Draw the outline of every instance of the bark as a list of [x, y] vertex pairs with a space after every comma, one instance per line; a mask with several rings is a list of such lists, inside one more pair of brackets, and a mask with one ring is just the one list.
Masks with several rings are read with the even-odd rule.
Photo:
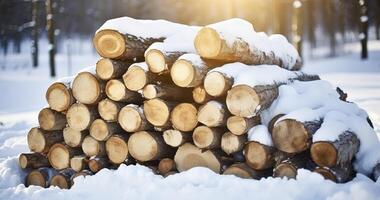
[[81, 147], [82, 143], [84, 139], [89, 133], [87, 130], [83, 131], [78, 131], [70, 127], [66, 127], [63, 131], [63, 135], [64, 141], [68, 146], [73, 147]]
[[49, 151], [48, 156], [49, 161], [52, 167], [58, 170], [60, 170], [65, 169], [70, 167], [70, 159], [75, 156], [83, 154], [80, 148], [72, 148], [66, 145], [59, 143], [57, 143], [52, 146]]
[[164, 83], [160, 84], [149, 84], [145, 86], [142, 93], [144, 98], [149, 99], [160, 98], [165, 100], [184, 101], [191, 101], [192, 97], [192, 95], [191, 90], [185, 88], [181, 88], [176, 86], [172, 84], [167, 84]]
[[38, 118], [39, 124], [41, 128], [48, 131], [61, 130], [66, 126], [66, 116], [63, 114], [49, 108], [43, 108], [39, 113]]
[[293, 178], [295, 179], [297, 175], [297, 170], [303, 168], [307, 168], [307, 164], [310, 160], [310, 156], [308, 152], [304, 152], [299, 154], [291, 155], [281, 152], [282, 156], [286, 156], [287, 157], [279, 158], [277, 151], [276, 153], [276, 157], [275, 159], [277, 164], [276, 165], [273, 171], [273, 176], [276, 177], [282, 177]]
[[55, 77], [56, 76], [55, 61], [56, 46], [55, 45], [55, 25], [53, 4], [52, 0], [47, 0], [46, 3], [46, 10], [47, 20], [46, 25], [48, 34], [49, 50], [49, 57], [50, 75], [51, 77]]
[[251, 128], [262, 123], [261, 122], [260, 116], [256, 116], [251, 118], [247, 118], [236, 116], [232, 116], [227, 119], [227, 127], [231, 133], [235, 134], [236, 135], [243, 135], [247, 133]]
[[53, 176], [51, 180], [50, 185], [55, 186], [57, 186], [62, 189], [67, 189], [71, 188], [72, 184], [71, 183], [71, 178], [75, 173], [76, 172], [72, 169], [66, 169], [61, 171], [57, 174], [58, 175]]
[[44, 188], [48, 188], [50, 186], [50, 182], [53, 176], [57, 174], [58, 173], [55, 169], [44, 167], [42, 168], [41, 168], [33, 170], [26, 176], [25, 185], [28, 187], [32, 185], [39, 186]]
[[121, 133], [122, 131], [122, 130], [118, 123], [114, 122], [105, 122], [104, 120], [100, 119], [96, 119], [91, 125], [90, 129], [89, 131], [91, 136], [95, 139], [99, 141], [105, 141], [114, 134]]
[[[187, 52], [175, 51], [171, 51], [167, 48], [163, 49], [150, 48], [145, 54], [145, 59], [148, 65], [151, 72], [156, 73], [168, 73], [170, 69], [176, 60], [182, 55], [186, 53]], [[165, 45], [165, 42], [161, 44]]]
[[21, 153], [19, 157], [19, 166], [23, 169], [31, 168], [34, 169], [42, 167], [49, 167], [50, 165], [50, 164], [46, 156], [40, 153]]
[[132, 103], [141, 104], [142, 100], [142, 98], [140, 94], [134, 91], [131, 91], [126, 88], [122, 80], [116, 79], [112, 79], [107, 82], [105, 89], [106, 94], [109, 99], [120, 102]]
[[63, 140], [63, 135], [61, 131], [46, 131], [36, 127], [33, 127], [29, 132], [27, 137], [28, 145], [29, 149], [33, 152], [42, 153], [46, 153], [49, 151], [50, 147], [54, 145], [56, 143], [62, 142]]
[[353, 179], [354, 177], [354, 172], [352, 168], [352, 165], [347, 165], [349, 166], [341, 167], [337, 167], [329, 168], [323, 167], [325, 168], [318, 167], [313, 171], [316, 172], [320, 174], [326, 179], [333, 181], [337, 183], [345, 183]]
[[96, 73], [99, 78], [106, 81], [112, 79], [118, 79], [122, 77], [122, 76], [127, 70], [131, 63], [110, 59], [105, 58], [101, 58], [96, 64]]

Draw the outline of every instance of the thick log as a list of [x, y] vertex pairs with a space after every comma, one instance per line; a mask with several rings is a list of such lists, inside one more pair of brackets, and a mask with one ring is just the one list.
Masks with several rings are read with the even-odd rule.
[[263, 170], [271, 168], [275, 165], [275, 161], [274, 156], [275, 150], [273, 147], [265, 145], [255, 141], [251, 141], [245, 145], [244, 149], [244, 153], [247, 165], [256, 170]]
[[321, 175], [326, 179], [338, 183], [345, 183], [353, 179], [354, 177], [354, 173], [351, 165], [346, 165], [348, 166], [340, 167], [335, 167], [331, 168], [323, 167], [317, 167], [313, 172], [319, 173]]
[[110, 163], [107, 157], [100, 157], [96, 156], [98, 157], [91, 158], [88, 163], [89, 167], [89, 168], [93, 173], [97, 173], [99, 171], [104, 168], [108, 168], [110, 165]]
[[380, 175], [380, 163], [379, 163], [377, 164], [376, 164], [372, 171], [372, 176], [373, 180], [377, 181], [379, 179]]
[[179, 58], [173, 65], [170, 72], [171, 76], [172, 79], [175, 84], [181, 87], [195, 87], [200, 85], [203, 83], [203, 79], [205, 76], [208, 70], [208, 68], [206, 64], [199, 56], [200, 55], [192, 54], [185, 54], [180, 57]]
[[158, 99], [153, 99], [145, 101], [143, 106], [144, 114], [149, 122], [155, 126], [160, 127], [170, 127], [170, 114], [172, 111], [175, 105], [174, 103], [157, 98]]
[[96, 156], [103, 156], [106, 154], [104, 142], [100, 141], [98, 141], [94, 138], [92, 136], [88, 135], [84, 140], [82, 144], [82, 149], [84, 153], [85, 154], [89, 157]]
[[318, 165], [322, 167], [333, 167], [338, 166], [342, 167], [346, 165], [351, 163], [356, 154], [359, 150], [360, 142], [356, 135], [353, 132], [347, 131], [341, 134], [340, 134], [338, 139], [332, 142], [330, 141], [319, 141], [312, 144], [310, 149], [311, 155], [312, 160]]
[[199, 104], [204, 104], [213, 98], [208, 94], [207, 93], [203, 86], [204, 85], [200, 85], [198, 86], [197, 86], [193, 89], [192, 94], [194, 102], [198, 103]]
[[52, 186], [56, 186], [60, 188], [61, 189], [67, 189], [71, 188], [72, 184], [71, 183], [71, 178], [76, 172], [72, 169], [68, 168], [68, 169], [63, 170], [59, 172], [59, 173], [52, 177], [50, 184]]
[[106, 81], [112, 79], [121, 78], [122, 76], [127, 70], [131, 64], [132, 63], [115, 60], [105, 58], [101, 58], [96, 64], [96, 73], [99, 78]]
[[71, 80], [67, 80], [69, 81], [56, 82], [49, 86], [46, 93], [46, 99], [48, 103], [50, 108], [59, 112], [62, 112], [67, 110], [74, 102], [75, 104], [75, 100], [73, 96], [72, 91], [70, 87]]
[[260, 116], [256, 116], [251, 118], [247, 118], [236, 116], [230, 116], [227, 120], [227, 127], [230, 132], [236, 135], [242, 135], [247, 133], [252, 127], [260, 124], [261, 123], [261, 119]]
[[197, 109], [193, 104], [189, 103], [180, 103], [174, 107], [171, 113], [171, 121], [175, 129], [186, 132], [191, 131], [196, 127], [198, 123], [197, 116]]
[[198, 121], [203, 124], [207, 126], [212, 127], [225, 126], [227, 119], [230, 115], [225, 105], [219, 102], [215, 101], [210, 101], [205, 104], [199, 108], [198, 115]]
[[[291, 178], [295, 179], [297, 175], [297, 170], [303, 168], [307, 168], [307, 164], [310, 160], [310, 157], [309, 152], [304, 152], [299, 154], [293, 155], [287, 155], [287, 157], [282, 159], [277, 157], [275, 159], [277, 163], [273, 171], [273, 176], [276, 177], [284, 177]], [[283, 153], [277, 153], [276, 151], [276, 156], [280, 154], [283, 154], [279, 156], [281, 157], [287, 154]]]
[[174, 155], [174, 151], [172, 147], [169, 146], [165, 143], [161, 133], [155, 132], [140, 131], [133, 134], [129, 137], [128, 144], [128, 150], [132, 157], [141, 162], [157, 160], [162, 159], [160, 158], [170, 157]]
[[75, 156], [77, 155], [81, 155], [82, 153], [81, 149], [79, 148], [72, 148], [66, 145], [59, 143], [57, 143], [52, 146], [49, 151], [48, 156], [49, 161], [52, 167], [58, 170], [64, 169], [70, 167], [70, 159]]
[[104, 94], [104, 90], [105, 86], [104, 82], [100, 81], [97, 76], [93, 74], [90, 72], [82, 72], [77, 75], [73, 81], [72, 88], [73, 95], [78, 102], [85, 104], [89, 104], [91, 105], [96, 104], [105, 96]]
[[128, 144], [129, 135], [125, 134], [117, 134], [112, 136], [105, 142], [106, 153], [110, 161], [114, 164], [120, 164], [126, 161], [129, 157]]
[[84, 139], [89, 133], [87, 130], [81, 131], [76, 130], [68, 126], [63, 131], [63, 135], [64, 141], [68, 146], [73, 147], [81, 147], [82, 143]]
[[93, 175], [94, 174], [90, 171], [88, 170], [84, 170], [79, 172], [78, 172], [73, 175], [70, 179], [71, 183], [71, 185], [73, 185], [75, 181], [75, 178], [82, 176], [84, 177]]
[[162, 175], [164, 176], [165, 175], [171, 171], [176, 171], [176, 167], [175, 162], [173, 159], [169, 158], [165, 158], [161, 160], [160, 161], [158, 167], [158, 172]]
[[114, 101], [107, 98], [99, 102], [98, 107], [98, 111], [101, 118], [108, 122], [116, 122], [118, 117], [119, 112], [124, 105], [123, 103]]
[[224, 156], [224, 155], [221, 151], [213, 150], [203, 150], [197, 147], [190, 143], [186, 143], [179, 147], [176, 153], [174, 158], [178, 171], [180, 172], [188, 170], [194, 167], [206, 167], [210, 169], [216, 173], [220, 173], [224, 169], [231, 163], [231, 160]]
[[45, 188], [49, 187], [50, 186], [50, 182], [53, 176], [57, 174], [58, 173], [55, 169], [51, 168], [44, 167], [42, 168], [36, 169], [31, 171], [27, 176], [26, 179], [25, 184], [27, 187], [32, 185], [39, 186]]
[[44, 108], [39, 112], [38, 119], [40, 127], [45, 130], [49, 131], [58, 130], [62, 130], [66, 125], [66, 117], [65, 115], [61, 113], [56, 111], [49, 108]]
[[149, 84], [145, 86], [142, 92], [144, 98], [148, 99], [161, 98], [161, 99], [179, 101], [179, 100], [186, 101], [190, 101], [192, 98], [191, 90], [183, 88], [178, 87], [174, 85], [170, 84], [160, 83], [162, 84]]
[[271, 175], [271, 170], [255, 170], [251, 168], [245, 163], [237, 163], [228, 167], [223, 173], [225, 175], [234, 175], [241, 178], [248, 179], [254, 179], [259, 180], [262, 178], [263, 178], [267, 177]]
[[193, 141], [196, 146], [202, 149], [211, 149], [220, 148], [221, 144], [221, 140], [222, 136], [225, 131], [225, 129], [221, 128], [213, 128], [205, 126], [199, 126], [194, 130], [193, 135]]
[[225, 95], [230, 88], [231, 90], [231, 88], [233, 84], [233, 78], [231, 77], [229, 77], [222, 73], [218, 71], [213, 71], [206, 74], [204, 81], [204, 87], [207, 93], [208, 94], [214, 97], [217, 97]]
[[144, 53], [149, 46], [155, 42], [163, 41], [165, 38], [144, 38], [129, 34], [123, 34], [115, 30], [111, 30], [107, 29], [105, 30], [98, 31], [95, 35], [93, 39], [93, 43], [97, 51], [101, 57], [121, 60], [136, 61], [144, 61]]
[[279, 114], [275, 115], [269, 122], [268, 125], [268, 129], [269, 133], [272, 133], [273, 131], [273, 129], [277, 121], [278, 120], [282, 117], [286, 115], [284, 114]]
[[173, 147], [178, 147], [183, 144], [192, 140], [192, 134], [190, 133], [182, 132], [178, 130], [172, 129], [168, 129], [170, 130], [165, 130], [163, 133], [163, 137], [166, 144]]
[[144, 114], [144, 112], [142, 108], [138, 106], [133, 104], [128, 104], [130, 105], [125, 106], [120, 110], [118, 118], [118, 121], [120, 125], [125, 131], [130, 132], [135, 132], [145, 130], [149, 130], [153, 129], [152, 125], [148, 122]]
[[317, 131], [321, 124], [321, 121], [302, 122], [292, 119], [285, 119], [277, 122], [272, 131], [272, 139], [275, 147], [278, 149], [287, 153], [299, 153], [306, 150], [306, 149], [310, 148], [312, 141], [312, 135]]
[[43, 153], [47, 153], [52, 145], [63, 141], [63, 136], [62, 131], [51, 131], [53, 132], [46, 131], [36, 127], [33, 127], [29, 132], [27, 137], [28, 145], [29, 149], [33, 152]]
[[99, 115], [95, 106], [90, 106], [80, 103], [76, 103], [71, 106], [67, 112], [66, 116], [68, 125], [72, 128], [79, 131], [85, 130], [89, 128], [94, 120], [97, 119]]
[[19, 166], [23, 169], [31, 168], [34, 169], [44, 167], [49, 167], [50, 165], [49, 161], [46, 156], [40, 153], [21, 153], [19, 157]]
[[95, 139], [99, 141], [105, 141], [114, 134], [120, 133], [124, 133], [123, 132], [121, 128], [118, 123], [114, 122], [105, 122], [104, 120], [100, 119], [96, 119], [91, 125], [91, 126], [89, 130], [91, 136]]
[[88, 161], [89, 161], [87, 157], [84, 155], [78, 155], [80, 156], [75, 156], [70, 159], [70, 167], [77, 172], [79, 172], [83, 170], [88, 169]]
[[136, 103], [140, 104], [142, 102], [142, 98], [140, 94], [134, 91], [128, 90], [125, 86], [122, 80], [116, 79], [112, 79], [107, 82], [105, 90], [106, 92], [107, 97], [112, 100], [120, 102], [132, 103]]
[[[187, 52], [178, 51], [174, 50], [170, 50], [170, 46], [173, 46], [173, 44], [165, 45], [165, 43], [154, 43], [145, 53], [145, 60], [147, 63], [149, 67], [149, 71], [150, 71], [154, 73], [165, 73], [169, 72], [170, 69], [175, 61], [182, 55], [186, 53]], [[167, 48], [154, 48], [160, 46], [165, 47]]]
[[229, 155], [239, 151], [243, 150], [245, 144], [247, 140], [247, 139], [246, 135], [236, 135], [230, 132], [225, 132], [222, 137], [221, 140], [221, 147], [224, 152]]

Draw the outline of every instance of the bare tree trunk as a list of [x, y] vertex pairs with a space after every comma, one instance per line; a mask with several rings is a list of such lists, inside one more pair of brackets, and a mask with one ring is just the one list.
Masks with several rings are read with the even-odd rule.
[[297, 50], [300, 56], [302, 57], [302, 35], [303, 29], [302, 25], [303, 25], [302, 19], [303, 15], [303, 6], [301, 1], [297, 0], [293, 1], [293, 7], [292, 26], [292, 37], [293, 35], [292, 42], [293, 44]]
[[38, 2], [37, 0], [33, 0], [32, 3], [32, 20], [33, 24], [32, 35], [32, 53], [33, 67], [37, 67], [38, 65], [38, 54], [39, 50], [38, 45], [38, 36], [39, 38], [38, 31], [38, 10]]
[[49, 52], [49, 57], [50, 75], [51, 77], [55, 77], [56, 76], [55, 65], [55, 34], [53, 14], [53, 0], [48, 0], [46, 1], [47, 27], [48, 34], [49, 48], [48, 46]]
[[314, 13], [315, 7], [315, 2], [313, 1], [306, 1], [305, 4], [306, 4], [307, 14], [307, 22], [308, 38], [311, 48], [315, 48], [316, 46], [316, 42], [315, 29], [316, 23], [315, 25], [316, 18]]
[[360, 33], [359, 37], [361, 41], [361, 49], [362, 47], [361, 54], [361, 59], [367, 59], [368, 57], [367, 40], [368, 42], [368, 1], [366, 0], [359, 0], [360, 12]]

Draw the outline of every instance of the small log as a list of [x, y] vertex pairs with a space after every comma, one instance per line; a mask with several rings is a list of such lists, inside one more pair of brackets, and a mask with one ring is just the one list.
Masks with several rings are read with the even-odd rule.
[[98, 111], [101, 118], [108, 122], [116, 122], [118, 117], [119, 112], [123, 106], [124, 105], [123, 103], [114, 101], [107, 98], [99, 102], [98, 107]]
[[71, 183], [71, 178], [76, 172], [72, 169], [68, 168], [68, 169], [63, 170], [59, 172], [59, 173], [52, 177], [50, 184], [52, 186], [56, 186], [60, 188], [61, 189], [67, 189], [71, 188], [72, 184]]
[[175, 84], [181, 87], [195, 87], [200, 85], [203, 83], [203, 79], [205, 76], [208, 70], [208, 68], [206, 64], [199, 56], [200, 55], [192, 54], [185, 54], [178, 58], [178, 59], [173, 65], [170, 72], [171, 76], [172, 79]]
[[76, 130], [81, 131], [88, 129], [91, 125], [94, 120], [97, 119], [99, 115], [95, 106], [90, 106], [80, 103], [76, 103], [71, 106], [67, 112], [66, 116], [68, 125], [72, 128]]
[[254, 179], [259, 180], [262, 178], [263, 178], [267, 177], [271, 175], [271, 170], [255, 170], [251, 168], [245, 163], [237, 163], [228, 167], [223, 173], [225, 175], [234, 175], [241, 178], [248, 179]]
[[191, 100], [192, 98], [191, 90], [183, 88], [178, 87], [174, 85], [162, 83], [163, 84], [149, 84], [145, 86], [142, 92], [144, 98], [149, 99], [159, 98], [167, 100], [171, 100], [178, 101], [178, 100], [187, 101]]
[[178, 147], [183, 144], [192, 140], [192, 134], [190, 133], [182, 132], [178, 130], [172, 129], [168, 129], [170, 130], [165, 130], [163, 133], [163, 137], [166, 144], [173, 147]]
[[118, 118], [118, 121], [120, 125], [125, 131], [130, 132], [135, 132], [145, 130], [149, 130], [153, 129], [152, 126], [147, 120], [144, 114], [144, 112], [142, 108], [138, 106], [133, 104], [128, 104], [130, 105], [125, 106], [120, 110]]
[[321, 121], [304, 122], [300, 122], [296, 120], [292, 119], [285, 119], [277, 122], [272, 131], [272, 137], [274, 145], [276, 148], [287, 153], [299, 153], [306, 150], [306, 149], [310, 148], [312, 141], [311, 139], [313, 134], [317, 131], [321, 124]]
[[158, 171], [161, 175], [165, 175], [171, 171], [175, 171], [176, 169], [175, 161], [173, 159], [169, 158], [166, 158], [162, 159], [159, 163], [158, 167]]
[[175, 61], [182, 55], [187, 52], [176, 51], [172, 51], [168, 48], [169, 46], [165, 48], [154, 48], [160, 46], [165, 46], [165, 43], [154, 43], [145, 53], [145, 60], [149, 66], [149, 70], [154, 73], [165, 73], [169, 71]]
[[372, 171], [372, 176], [373, 180], [377, 181], [379, 179], [380, 175], [380, 163], [379, 163], [377, 164], [376, 164]]
[[56, 82], [49, 86], [46, 93], [46, 99], [48, 103], [50, 108], [59, 112], [62, 112], [67, 110], [74, 102], [75, 104], [75, 100], [73, 96], [72, 91], [70, 87], [71, 80], [69, 81], [63, 82]]
[[88, 169], [88, 161], [89, 161], [85, 155], [78, 155], [80, 156], [75, 156], [70, 159], [70, 167], [77, 172], [79, 172], [83, 170]]
[[271, 133], [273, 133], [273, 129], [276, 123], [281, 117], [285, 116], [285, 114], [280, 114], [276, 115], [269, 121], [268, 126], [268, 131]]
[[160, 99], [156, 98], [158, 99], [153, 99], [145, 101], [143, 106], [144, 114], [149, 122], [155, 126], [160, 127], [170, 127], [170, 114], [175, 105], [174, 103], [170, 102]]
[[230, 164], [230, 160], [227, 159], [220, 151], [212, 150], [207, 150], [205, 151], [197, 147], [190, 143], [186, 143], [179, 147], [176, 153], [174, 158], [178, 171], [181, 172], [188, 170], [194, 167], [206, 167], [210, 169], [216, 173], [220, 173], [226, 166]]
[[80, 72], [75, 78], [72, 85], [72, 89], [73, 95], [78, 102], [85, 104], [93, 105], [98, 103], [104, 96], [104, 92], [105, 84], [101, 81], [98, 78], [98, 77], [90, 72]]
[[106, 153], [110, 161], [114, 164], [120, 164], [128, 160], [129, 154], [128, 147], [128, 143], [129, 135], [125, 134], [115, 134], [117, 135], [113, 135], [105, 142]]
[[82, 149], [85, 154], [89, 157], [96, 156], [103, 156], [106, 154], [104, 142], [100, 141], [98, 141], [94, 138], [92, 136], [88, 135], [89, 136], [86, 136], [82, 144]]
[[200, 85], [196, 87], [195, 86], [192, 92], [192, 94], [194, 102], [198, 103], [199, 104], [204, 104], [213, 98], [208, 94], [207, 93], [203, 86], [204, 85]]
[[25, 184], [27, 187], [32, 185], [39, 186], [44, 188], [48, 188], [50, 186], [50, 182], [53, 176], [57, 174], [58, 173], [55, 169], [51, 168], [44, 167], [42, 168], [36, 169], [31, 171], [27, 176], [26, 179]]
[[128, 149], [131, 156], [137, 160], [142, 162], [149, 161], [158, 160], [165, 157], [170, 157], [174, 155], [173, 149], [165, 143], [161, 133], [155, 132], [140, 131], [133, 134], [129, 137], [128, 144]]
[[121, 60], [136, 61], [144, 61], [144, 53], [149, 46], [155, 42], [163, 41], [165, 38], [144, 38], [129, 34], [123, 34], [115, 30], [106, 29], [104, 30], [97, 31], [93, 39], [93, 43], [98, 53], [101, 57]]
[[96, 73], [99, 78], [106, 81], [112, 79], [121, 78], [122, 76], [127, 70], [131, 63], [115, 60], [105, 58], [101, 58], [96, 64]]
[[208, 94], [214, 97], [217, 97], [222, 96], [226, 94], [228, 90], [230, 90], [233, 84], [233, 78], [231, 77], [229, 77], [222, 73], [217, 71], [211, 71], [205, 76], [204, 83], [204, 87], [207, 93]]
[[70, 127], [66, 127], [63, 131], [63, 135], [64, 141], [68, 146], [73, 147], [81, 147], [82, 143], [84, 139], [89, 133], [87, 130], [83, 131], [79, 131], [74, 129]]
[[142, 102], [142, 98], [140, 94], [134, 91], [131, 91], [126, 88], [122, 80], [116, 79], [112, 79], [107, 82], [105, 90], [106, 92], [107, 97], [114, 101], [130, 103], [140, 103]]
[[48, 156], [49, 161], [52, 167], [58, 170], [64, 169], [70, 167], [70, 159], [75, 156], [78, 155], [82, 154], [82, 152], [80, 148], [72, 148], [66, 145], [59, 143], [57, 143], [52, 146], [49, 151]]
[[271, 168], [275, 165], [275, 161], [274, 156], [275, 150], [274, 148], [260, 143], [255, 141], [251, 141], [245, 145], [244, 149], [244, 153], [247, 165], [256, 170], [262, 170]]
[[90, 171], [88, 170], [85, 170], [78, 172], [74, 174], [73, 175], [70, 179], [71, 183], [71, 185], [74, 185], [75, 179], [76, 178], [82, 176], [84, 177], [93, 175], [94, 174]]
[[19, 166], [23, 169], [31, 168], [34, 169], [44, 167], [49, 167], [50, 165], [49, 161], [46, 157], [46, 156], [40, 153], [21, 153], [19, 157]]
[[335, 167], [331, 168], [323, 167], [317, 167], [313, 172], [319, 173], [321, 175], [326, 179], [338, 183], [345, 183], [353, 179], [354, 175], [354, 173], [351, 165], [348, 165], [344, 167]]
[[53, 132], [46, 131], [36, 127], [33, 127], [29, 132], [27, 137], [28, 145], [29, 149], [33, 152], [43, 153], [47, 153], [52, 145], [63, 141], [63, 135], [61, 131], [51, 131]]
[[341, 167], [351, 163], [355, 155], [359, 150], [360, 142], [356, 135], [353, 132], [347, 131], [341, 134], [340, 134], [338, 139], [332, 142], [330, 141], [319, 141], [312, 144], [310, 149], [311, 155], [312, 160], [318, 165], [322, 167], [332, 167], [339, 166]]
[[196, 127], [198, 123], [197, 116], [197, 109], [193, 104], [189, 103], [180, 103], [174, 107], [171, 113], [171, 121], [175, 129], [186, 132], [187, 131], [191, 131]]
[[[279, 159], [275, 158], [277, 163], [273, 171], [273, 176], [276, 177], [286, 177], [290, 179], [291, 178], [295, 179], [297, 175], [297, 170], [303, 168], [307, 168], [307, 164], [310, 160], [310, 157], [309, 152], [305, 152], [300, 154], [292, 155], [288, 155], [288, 157], [284, 159]], [[283, 154], [284, 156], [284, 152], [279, 154]]]
[[227, 119], [230, 115], [225, 105], [216, 101], [209, 101], [204, 105], [199, 108], [198, 115], [198, 121], [203, 124], [207, 126], [212, 127], [225, 126]]
[[236, 116], [230, 116], [227, 120], [227, 127], [230, 132], [236, 135], [241, 135], [245, 134], [253, 127], [260, 124], [261, 123], [261, 119], [260, 116], [256, 116], [251, 118], [247, 118]]
[[107, 157], [97, 157], [99, 156], [92, 158], [90, 159], [88, 164], [90, 169], [93, 173], [97, 173], [99, 171], [104, 168], [108, 168], [110, 165], [109, 161]]
[[244, 134], [244, 136], [240, 135], [236, 135], [230, 132], [225, 132], [227, 133], [224, 133], [221, 139], [221, 147], [223, 151], [229, 155], [239, 151], [243, 150], [245, 144], [247, 140], [247, 138]]
[[95, 139], [99, 141], [105, 141], [114, 134], [123, 132], [120, 126], [115, 122], [105, 122], [104, 120], [100, 119], [96, 119], [91, 125], [90, 129], [89, 131], [91, 136]]
[[194, 130], [193, 135], [193, 141], [196, 146], [202, 149], [211, 149], [220, 148], [221, 144], [221, 140], [222, 136], [225, 131], [224, 129], [220, 128], [213, 128], [205, 126], [199, 126]]
[[63, 114], [49, 108], [44, 108], [39, 112], [38, 119], [40, 127], [45, 130], [49, 131], [58, 130], [62, 130], [66, 125], [66, 116]]

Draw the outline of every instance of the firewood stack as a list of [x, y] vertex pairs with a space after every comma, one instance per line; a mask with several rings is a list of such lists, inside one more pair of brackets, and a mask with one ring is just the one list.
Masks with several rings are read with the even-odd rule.
[[[322, 123], [318, 121], [305, 123], [288, 119], [280, 120], [283, 115], [275, 116], [269, 124], [262, 124], [260, 114], [271, 106], [279, 95], [279, 86], [296, 81], [310, 81], [319, 80], [319, 76], [309, 75], [299, 72], [301, 61], [294, 49], [282, 36], [269, 36], [254, 32], [252, 25], [246, 21], [234, 19], [203, 27], [193, 27], [160, 20], [137, 20], [125, 17], [107, 21], [96, 33], [93, 40], [94, 45], [101, 58], [93, 68], [88, 68], [79, 73], [73, 78], [62, 79], [52, 84], [45, 93], [49, 107], [42, 109], [38, 117], [40, 127], [33, 127], [28, 134], [27, 140], [31, 153], [22, 153], [19, 158], [20, 167], [29, 171], [26, 180], [26, 185], [38, 185], [42, 187], [53, 185], [63, 188], [70, 188], [75, 177], [92, 175], [104, 168], [116, 169], [120, 164], [138, 164], [148, 166], [157, 173], [166, 176], [199, 166], [206, 167], [219, 174], [232, 174], [239, 177], [257, 179], [270, 176], [296, 178], [297, 169], [303, 168], [315, 171], [336, 182], [346, 182], [353, 177], [352, 161], [359, 148], [359, 141], [353, 132], [347, 131], [335, 142], [323, 142], [311, 143], [312, 135]], [[270, 142], [249, 139], [248, 133], [259, 131], [269, 138]], [[236, 84], [238, 80], [248, 79], [257, 83]], [[277, 78], [276, 72], [286, 75]]]

